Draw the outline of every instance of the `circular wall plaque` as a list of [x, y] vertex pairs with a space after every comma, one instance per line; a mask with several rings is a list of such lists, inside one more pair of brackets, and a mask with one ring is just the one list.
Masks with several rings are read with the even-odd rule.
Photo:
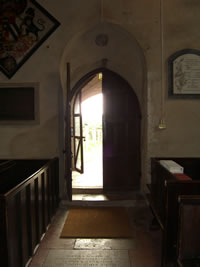
[[96, 36], [95, 42], [97, 46], [103, 47], [107, 45], [108, 43], [108, 35], [104, 34], [100, 34]]

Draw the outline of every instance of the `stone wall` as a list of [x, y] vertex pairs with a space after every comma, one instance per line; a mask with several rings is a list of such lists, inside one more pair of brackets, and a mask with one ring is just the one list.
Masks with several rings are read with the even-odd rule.
[[[128, 81], [138, 96], [142, 113], [142, 136], [141, 140], [142, 162], [142, 189], [146, 188], [145, 184], [150, 178], [150, 157], [161, 156], [194, 156], [199, 156], [200, 152], [199, 138], [200, 134], [200, 107], [198, 99], [188, 100], [176, 100], [168, 98], [168, 84], [167, 61], [169, 56], [179, 50], [187, 48], [200, 49], [200, 35], [198, 27], [200, 23], [199, 13], [200, 9], [200, 2], [196, 0], [136, 0], [132, 1], [124, 0], [71, 0], [67, 1], [59, 0], [56, 4], [54, 0], [38, 0], [38, 3], [48, 10], [61, 24], [57, 30], [47, 39], [33, 55], [17, 72], [10, 81], [0, 72], [0, 83], [20, 83], [35, 82], [39, 83], [39, 99], [40, 123], [35, 125], [1, 125], [0, 132], [1, 147], [0, 158], [44, 158], [56, 156], [60, 156], [60, 181], [63, 197], [64, 169], [63, 157], [64, 141], [64, 116], [66, 93], [66, 62], [70, 62], [71, 70], [72, 86], [89, 71], [102, 66], [102, 58], [108, 58], [107, 68], [118, 73]], [[104, 32], [108, 37], [109, 41], [107, 46], [101, 47], [96, 45], [95, 37]], [[167, 128], [163, 130], [158, 130], [158, 125], [161, 118], [165, 119]]]

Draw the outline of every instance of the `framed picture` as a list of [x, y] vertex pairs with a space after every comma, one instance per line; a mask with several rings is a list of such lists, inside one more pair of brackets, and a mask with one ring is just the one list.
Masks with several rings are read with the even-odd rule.
[[51, 34], [59, 26], [59, 22], [34, 0], [22, 0], [18, 1], [8, 0], [2, 0], [0, 3], [0, 70], [10, 79], [17, 71], [26, 61], [38, 48]]
[[0, 125], [5, 124], [13, 125], [14, 124], [18, 125], [21, 124], [31, 125], [32, 124], [39, 124], [39, 83], [0, 83]]
[[168, 75], [169, 97], [176, 98], [200, 98], [200, 52], [199, 50], [189, 49], [186, 49], [179, 51], [174, 54], [169, 58], [168, 63]]

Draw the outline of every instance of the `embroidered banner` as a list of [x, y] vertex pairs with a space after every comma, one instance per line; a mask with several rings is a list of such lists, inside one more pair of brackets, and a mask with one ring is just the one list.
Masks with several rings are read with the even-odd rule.
[[1, 0], [0, 3], [0, 70], [10, 79], [16, 72], [25, 62], [36, 50], [50, 35], [60, 24], [59, 22], [34, 0]]

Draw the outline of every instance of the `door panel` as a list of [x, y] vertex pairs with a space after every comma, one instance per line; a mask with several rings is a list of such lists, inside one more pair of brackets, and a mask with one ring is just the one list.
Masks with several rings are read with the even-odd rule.
[[65, 147], [65, 172], [67, 188], [67, 196], [69, 200], [72, 200], [72, 163], [71, 158], [72, 160], [71, 141], [71, 118], [70, 93], [70, 65], [71, 64], [67, 63], [67, 94], [66, 109], [66, 113], [65, 132], [66, 133], [65, 140], [66, 140]]
[[127, 82], [115, 73], [108, 71], [104, 71], [103, 74], [102, 88], [103, 96], [103, 108], [104, 112], [103, 117], [103, 183], [104, 189], [113, 190], [133, 190], [139, 189], [140, 179], [140, 111], [137, 98], [133, 90]]
[[73, 117], [74, 133], [73, 137], [74, 149], [74, 167], [77, 172], [82, 173], [84, 172], [83, 155], [83, 135], [82, 122], [81, 103], [81, 91], [80, 91], [77, 96], [74, 104]]

